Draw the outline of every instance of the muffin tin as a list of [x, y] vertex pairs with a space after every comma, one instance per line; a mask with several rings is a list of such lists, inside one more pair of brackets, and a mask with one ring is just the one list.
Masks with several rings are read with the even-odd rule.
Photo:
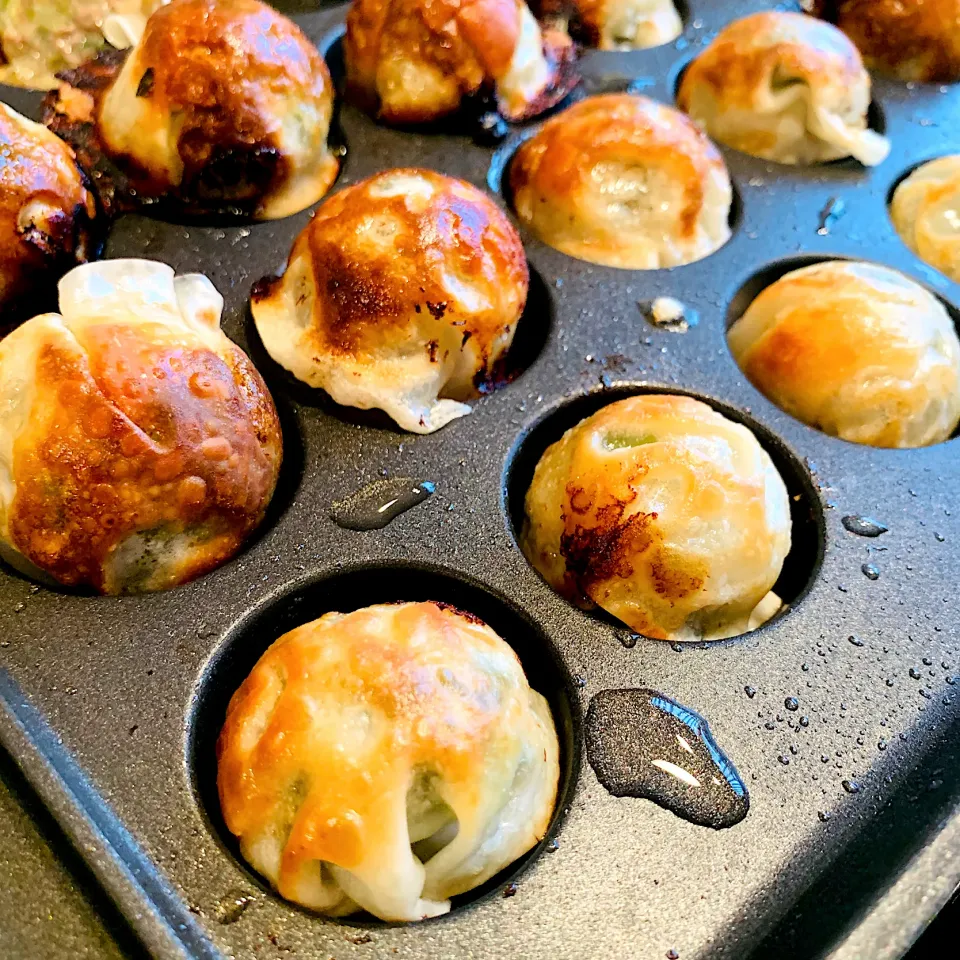
[[[871, 449], [830, 438], [791, 419], [749, 386], [727, 350], [724, 330], [762, 286], [795, 266], [833, 256], [868, 259], [900, 269], [938, 294], [957, 317], [960, 289], [909, 253], [889, 223], [885, 205], [895, 183], [921, 162], [960, 149], [960, 86], [907, 85], [876, 78], [873, 121], [892, 138], [892, 156], [873, 171], [847, 160], [809, 169], [783, 167], [724, 150], [737, 193], [732, 240], [704, 261], [660, 272], [619, 271], [573, 260], [523, 234], [534, 278], [514, 357], [522, 376], [474, 404], [474, 413], [429, 436], [402, 435], [383, 416], [341, 408], [290, 379], [263, 354], [248, 312], [249, 288], [259, 277], [279, 270], [308, 213], [265, 224], [171, 223], [127, 214], [112, 227], [105, 256], [146, 256], [207, 274], [226, 298], [224, 330], [250, 353], [268, 381], [284, 420], [285, 460], [280, 489], [262, 530], [235, 561], [183, 588], [150, 596], [101, 598], [42, 588], [5, 569], [0, 574], [0, 740], [16, 759], [151, 952], [158, 957], [512, 958], [896, 956], [949, 895], [960, 876], [949, 850], [960, 820], [949, 816], [956, 801], [960, 596], [954, 584], [960, 528], [958, 441], [907, 451]], [[517, 649], [534, 686], [547, 696], [557, 717], [563, 755], [560, 799], [551, 834], [519, 864], [455, 903], [450, 916], [412, 925], [319, 918], [283, 902], [242, 864], [217, 812], [214, 748], [226, 701], [261, 652], [283, 631], [322, 613], [386, 600], [427, 598], [450, 601], [483, 617]], [[608, 619], [574, 609], [539, 578], [515, 545], [524, 489], [541, 450], [581, 417], [622, 394], [654, 390], [689, 392], [751, 427], [774, 457], [792, 495], [795, 543], [778, 586], [790, 609], [758, 631], [733, 640], [681, 647], [640, 638]], [[749, 786], [752, 807], [745, 821], [720, 832], [692, 825], [645, 800], [612, 797], [601, 787], [580, 748], [582, 718], [593, 693], [617, 687], [654, 687], [701, 713]], [[497, 148], [475, 144], [462, 130], [391, 130], [342, 105], [338, 121], [347, 152], [336, 189], [390, 166], [423, 165], [498, 190], [516, 135]], [[661, 48], [627, 53], [585, 52], [583, 91], [633, 89], [671, 103], [679, 71], [725, 22], [769, 4], [689, 2], [681, 41]], [[360, 532], [333, 523], [330, 504], [385, 476], [435, 482], [435, 493], [382, 529]], [[303, 12], [296, 17], [338, 75], [344, 5]], [[658, 296], [676, 297], [700, 318], [685, 334], [656, 329], [641, 308]], [[856, 536], [841, 523], [849, 515], [872, 516], [890, 529], [875, 539]], [[35, 118], [41, 96], [4, 87], [1, 99]], [[29, 887], [30, 877], [15, 868], [7, 882]]]

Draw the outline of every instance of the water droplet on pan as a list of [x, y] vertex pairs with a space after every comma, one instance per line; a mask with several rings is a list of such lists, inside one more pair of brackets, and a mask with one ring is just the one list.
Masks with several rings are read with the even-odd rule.
[[754, 698], [757, 692], [755, 688], [749, 685], [744, 687], [744, 691], [747, 697], [751, 699]]
[[860, 792], [861, 788], [860, 784], [854, 780], [844, 779], [841, 785], [846, 792], [850, 794], [856, 794]]
[[846, 206], [843, 200], [837, 197], [830, 197], [820, 213], [817, 234], [821, 236], [825, 236], [829, 235], [833, 226], [844, 214], [846, 210]]
[[427, 499], [435, 490], [435, 485], [430, 481], [419, 481], [407, 478], [394, 478], [374, 482], [331, 505], [331, 518], [340, 526], [348, 530], [365, 531], [382, 529], [398, 516]]
[[799, 708], [799, 702], [797, 698], [793, 697], [789, 697], [785, 699], [784, 704], [785, 708], [790, 711], [797, 711]]
[[865, 563], [861, 567], [862, 573], [870, 580], [875, 581], [879, 579], [880, 575], [880, 570], [875, 564]]
[[844, 528], [849, 532], [859, 536], [875, 538], [888, 531], [888, 527], [882, 523], [872, 518], [856, 515], [848, 515], [841, 518], [841, 521]]
[[602, 785], [614, 796], [649, 799], [690, 822], [718, 829], [733, 826], [744, 818], [749, 808], [749, 797], [745, 786], [733, 765], [716, 744], [706, 720], [698, 714], [656, 691], [645, 689], [602, 690], [591, 699], [585, 723], [585, 740], [588, 759]]

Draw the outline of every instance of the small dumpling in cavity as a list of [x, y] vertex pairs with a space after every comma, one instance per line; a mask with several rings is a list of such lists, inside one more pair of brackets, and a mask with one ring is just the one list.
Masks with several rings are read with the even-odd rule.
[[572, 36], [589, 46], [603, 50], [625, 50], [649, 48], [668, 43], [678, 38], [683, 31], [683, 23], [673, 0], [571, 0], [542, 0], [531, 5], [550, 22], [568, 25]]
[[[183, 204], [191, 213], [234, 212], [265, 220], [284, 217], [304, 209], [323, 197], [335, 179], [339, 164], [327, 144], [333, 106], [333, 86], [322, 55], [295, 24], [260, 0], [173, 0], [150, 15], [141, 36], [131, 49], [85, 65], [65, 75], [68, 80], [48, 98], [47, 123], [54, 131], [76, 145], [82, 161], [104, 173], [104, 158], [120, 173], [111, 175], [119, 207], [163, 199]], [[95, 125], [92, 141], [87, 121]]]
[[685, 115], [648, 98], [624, 93], [588, 97], [546, 121], [536, 135], [521, 145], [510, 166], [509, 181], [515, 212], [544, 242], [569, 255], [598, 264], [633, 269], [653, 269], [694, 262], [714, 252], [728, 240], [732, 189], [727, 169], [717, 149]]
[[858, 47], [868, 68], [911, 82], [960, 82], [960, 0], [807, 0], [804, 5], [837, 25]]
[[354, 0], [348, 14], [344, 48], [349, 97], [369, 112], [392, 124], [426, 123], [458, 111], [465, 97], [481, 93], [494, 93], [501, 113], [511, 120], [533, 117], [560, 101], [579, 80], [574, 65], [575, 51], [568, 35], [559, 29], [542, 30], [524, 0]]
[[521, 546], [528, 559], [550, 585], [573, 602], [587, 609], [598, 606], [646, 637], [674, 641], [702, 641], [735, 636], [760, 626], [781, 608], [781, 601], [772, 591], [791, 546], [791, 514], [784, 481], [752, 432], [691, 397], [649, 394], [612, 402], [570, 429], [540, 457], [526, 496]]
[[33, 306], [38, 295], [43, 296], [66, 270], [96, 254], [93, 232], [96, 214], [95, 201], [70, 147], [45, 128], [0, 103], [0, 334], [17, 321]]
[[365, 911], [385, 921], [417, 921], [449, 912], [451, 897], [472, 890], [515, 861], [544, 838], [555, 806], [559, 775], [559, 744], [547, 700], [530, 687], [514, 651], [479, 618], [438, 602], [375, 605], [347, 614], [331, 613], [286, 634], [271, 645], [231, 700], [217, 747], [219, 796], [227, 828], [238, 837], [243, 856], [284, 898], [332, 917]]
[[891, 218], [900, 237], [915, 254], [960, 284], [960, 154], [940, 158], [921, 165], [899, 184], [894, 193], [890, 208]]
[[729, 24], [685, 70], [678, 96], [678, 105], [720, 143], [754, 156], [787, 164], [815, 164], [851, 156], [869, 167], [881, 163], [889, 154], [889, 141], [867, 126], [872, 84], [855, 45], [833, 25], [799, 13], [762, 12]]
[[305, 383], [325, 390], [338, 404], [386, 411], [404, 430], [428, 434], [471, 411], [466, 402], [495, 385], [527, 298], [529, 275], [521, 240], [507, 217], [485, 194], [468, 183], [427, 170], [411, 168], [386, 171], [339, 192], [324, 202], [294, 243], [284, 275], [255, 285], [251, 308], [262, 342], [272, 358]]
[[732, 354], [749, 380], [774, 403], [804, 423], [845, 440], [877, 447], [921, 447], [946, 440], [960, 423], [960, 341], [945, 307], [919, 284], [892, 269], [868, 263], [830, 260], [788, 273], [762, 291], [727, 333]]
[[43, 580], [114, 594], [159, 590], [187, 582], [231, 558], [262, 519], [275, 487], [282, 455], [280, 427], [270, 394], [245, 354], [220, 331], [223, 300], [203, 275], [174, 276], [173, 269], [160, 262], [120, 259], [78, 266], [60, 280], [60, 313], [35, 316], [0, 341], [0, 555], [19, 570]]

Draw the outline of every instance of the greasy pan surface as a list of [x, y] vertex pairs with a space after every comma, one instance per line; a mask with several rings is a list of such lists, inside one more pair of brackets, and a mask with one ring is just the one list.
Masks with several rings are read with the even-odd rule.
[[[150, 257], [208, 275], [226, 298], [224, 329], [254, 357], [284, 416], [286, 461], [278, 497], [261, 533], [237, 559], [187, 587], [152, 596], [105, 599], [40, 588], [4, 568], [0, 575], [0, 739], [12, 751], [155, 955], [338, 958], [537, 958], [810, 956], [837, 948], [836, 956], [896, 956], [949, 894], [954, 869], [935, 841], [904, 875], [904, 865], [939, 828], [955, 800], [958, 700], [960, 596], [956, 588], [960, 440], [914, 451], [877, 450], [826, 437], [783, 414], [748, 384], [727, 350], [724, 328], [758, 289], [794, 265], [836, 254], [895, 266], [960, 308], [960, 290], [911, 255], [890, 226], [885, 204], [892, 187], [918, 163], [960, 149], [960, 88], [877, 81], [874, 95], [894, 148], [888, 161], [870, 171], [849, 160], [815, 168], [786, 168], [723, 150], [740, 199], [731, 242], [698, 264], [645, 273], [598, 267], [571, 259], [523, 234], [535, 282], [519, 338], [535, 356], [521, 379], [476, 403], [472, 414], [427, 437], [400, 434], [381, 417], [340, 409], [281, 374], [259, 347], [246, 304], [253, 281], [280, 268], [308, 213], [261, 225], [173, 224], [127, 215], [112, 228], [105, 255]], [[441, 919], [409, 926], [323, 920], [282, 902], [237, 860], [213, 802], [213, 745], [227, 699], [264, 648], [286, 629], [331, 609], [426, 597], [453, 602], [485, 618], [518, 649], [532, 680], [556, 710], [565, 765], [555, 850], [535, 851], [504, 898], [509, 873]], [[627, 649], [615, 624], [572, 608], [539, 578], [516, 547], [513, 530], [526, 479], [544, 446], [604, 400], [650, 387], [693, 393], [755, 428], [781, 469], [794, 497], [795, 545], [778, 588], [794, 607], [758, 632], [730, 642], [675, 649], [646, 639]], [[694, 826], [646, 801], [609, 796], [577, 748], [580, 718], [594, 692], [623, 686], [654, 687], [702, 713], [750, 787], [751, 809], [745, 821], [723, 832]], [[391, 166], [423, 165], [485, 186], [494, 150], [457, 133], [392, 131], [345, 106], [339, 116], [347, 153], [335, 190]], [[726, 21], [768, 5], [690, 2], [683, 40], [651, 52], [586, 54], [587, 90], [621, 89], [636, 79], [647, 95], [670, 102], [680, 68]], [[331, 502], [386, 474], [436, 482], [436, 495], [381, 530], [359, 533], [339, 528], [329, 517]], [[678, 296], [701, 320], [683, 336], [650, 328], [636, 305], [660, 295]], [[317, 43], [343, 21], [343, 6], [297, 16]], [[849, 514], [871, 515], [890, 527], [878, 540], [856, 537], [840, 523]], [[4, 88], [2, 99], [36, 117], [41, 97]], [[845, 214], [819, 235], [820, 212], [833, 197], [844, 201]], [[237, 895], [255, 897], [235, 922], [223, 910]], [[29, 871], [13, 871], [8, 883], [29, 886]], [[880, 569], [876, 581], [860, 572], [868, 562]]]

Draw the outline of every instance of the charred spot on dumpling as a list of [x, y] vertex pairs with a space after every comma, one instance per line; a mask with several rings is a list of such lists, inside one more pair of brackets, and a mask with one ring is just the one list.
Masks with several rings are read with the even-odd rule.
[[302, 381], [326, 391], [336, 402], [365, 409], [383, 409], [405, 430], [427, 433], [470, 411], [466, 403], [508, 376], [503, 363], [528, 296], [529, 274], [521, 240], [505, 214], [486, 195], [468, 183], [418, 168], [384, 171], [327, 199], [294, 243], [283, 279], [255, 285], [250, 306], [262, 343], [272, 358]]
[[558, 735], [547, 700], [530, 686], [515, 651], [479, 618], [441, 601], [371, 605], [346, 614], [329, 613], [280, 637], [264, 654], [231, 699], [217, 744], [217, 789], [226, 827], [238, 838], [242, 855], [284, 898], [331, 917], [364, 912], [389, 921], [417, 921], [449, 912], [451, 897], [474, 890], [529, 851], [546, 835], [556, 802], [560, 770]]
[[872, 84], [857, 49], [843, 33], [831, 24], [803, 14], [772, 11], [747, 16], [726, 26], [686, 70], [679, 89], [678, 104], [717, 141], [751, 155], [788, 164], [815, 164], [851, 156], [866, 165], [878, 165], [889, 154], [889, 141], [868, 126]]
[[868, 263], [849, 261], [827, 261], [789, 272], [761, 291], [727, 333], [733, 357], [754, 386], [785, 411], [805, 423], [841, 439], [872, 446], [900, 448], [926, 446], [949, 438], [960, 421], [960, 343], [952, 320], [939, 299], [898, 271]]
[[60, 283], [60, 313], [34, 317], [0, 342], [0, 434], [3, 438], [0, 473], [9, 479], [0, 489], [0, 542], [61, 585], [87, 587], [110, 594], [158, 590], [186, 582], [228, 560], [262, 519], [276, 484], [282, 452], [279, 422], [269, 394], [249, 360], [218, 328], [222, 299], [206, 278], [197, 275], [175, 278], [172, 268], [151, 261], [113, 260], [74, 268]]
[[760, 625], [778, 610], [781, 602], [772, 592], [791, 544], [790, 504], [783, 480], [752, 432], [690, 397], [649, 394], [612, 402], [570, 429], [540, 457], [525, 496], [521, 546], [529, 561], [558, 592], [586, 610], [597, 606], [647, 637], [677, 641], [709, 640], [738, 635]]
[[960, 0], [828, 0], [814, 0], [811, 11], [837, 25], [856, 44], [869, 68], [909, 82], [960, 82]]
[[472, 100], [492, 100], [505, 118], [515, 120], [531, 118], [559, 103], [579, 81], [575, 49], [564, 29], [542, 29], [523, 0], [439, 0], [355, 0], [348, 14], [344, 48], [348, 97], [361, 108], [392, 124], [424, 124], [456, 113]]
[[0, 103], [0, 314], [0, 332], [5, 331], [45, 303], [44, 295], [66, 270], [98, 254], [100, 233], [95, 200], [72, 149], [43, 128]]
[[649, 98], [628, 94], [608, 94], [584, 99], [546, 121], [538, 132], [519, 147], [509, 167], [510, 192], [517, 215], [545, 242], [567, 254], [595, 263], [631, 269], [654, 269], [693, 262], [712, 253], [728, 240], [732, 187], [727, 169], [717, 149], [686, 116]]
[[62, 75], [62, 86], [47, 97], [44, 122], [76, 148], [82, 162], [104, 186], [104, 204], [119, 211], [158, 203], [178, 213], [243, 215], [263, 220], [284, 217], [310, 206], [328, 191], [340, 165], [326, 143], [333, 110], [332, 83], [324, 59], [294, 23], [258, 0], [238, 0], [227, 5], [213, 0], [173, 0], [149, 17], [142, 36], [130, 50], [104, 52], [96, 59]]

